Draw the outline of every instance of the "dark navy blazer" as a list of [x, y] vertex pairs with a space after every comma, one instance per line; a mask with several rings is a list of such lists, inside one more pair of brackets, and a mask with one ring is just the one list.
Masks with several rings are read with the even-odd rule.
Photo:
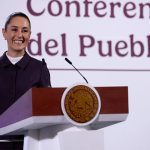
[[50, 76], [49, 71], [47, 68], [46, 63], [43, 62], [35, 59], [31, 57], [26, 53], [25, 54], [21, 60], [14, 65], [10, 62], [6, 55], [6, 51], [0, 59], [0, 114], [3, 112], [11, 105], [21, 96], [28, 90], [33, 87], [49, 87], [50, 85]]

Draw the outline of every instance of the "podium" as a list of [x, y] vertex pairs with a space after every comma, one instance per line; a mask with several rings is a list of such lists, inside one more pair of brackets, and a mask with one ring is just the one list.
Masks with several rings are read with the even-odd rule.
[[[60, 125], [69, 125], [70, 123], [64, 116], [62, 111], [61, 108], [61, 98], [66, 88], [33, 88], [29, 90], [22, 96], [11, 106], [0, 116], [0, 135], [25, 135], [31, 130], [37, 130], [46, 128], [51, 126]], [[95, 87], [95, 88], [100, 95], [101, 99], [101, 109], [99, 114], [98, 117], [95, 122], [89, 125], [90, 129], [90, 130], [94, 130], [98, 129], [126, 120], [129, 111], [128, 108], [128, 87], [124, 86], [122, 87]]]

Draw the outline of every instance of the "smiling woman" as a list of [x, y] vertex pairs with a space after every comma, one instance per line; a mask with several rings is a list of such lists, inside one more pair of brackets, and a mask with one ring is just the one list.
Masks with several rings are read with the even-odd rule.
[[7, 55], [14, 57], [22, 56], [25, 52], [25, 48], [27, 47], [28, 42], [30, 38], [31, 31], [31, 27], [29, 19], [22, 16], [11, 17], [14, 15], [11, 15], [6, 22], [5, 27], [2, 31], [3, 31], [3, 35], [4, 37], [7, 41], [8, 46], [8, 50]]
[[[0, 110], [0, 114], [1, 114], [15, 102], [21, 96], [28, 90], [33, 87], [47, 87], [51, 86], [50, 83], [50, 75], [45, 62], [40, 61], [33, 58], [28, 55], [26, 51], [26, 48], [28, 44], [30, 38], [31, 32], [31, 26], [29, 18], [23, 13], [22, 12], [18, 12], [10, 15], [6, 21], [5, 26], [2, 30], [3, 34], [3, 36], [7, 42], [7, 48], [8, 48], [1, 58], [0, 59]], [[9, 147], [9, 150], [14, 150], [14, 146], [18, 144], [13, 143], [13, 148]], [[12, 140], [16, 139], [16, 135], [15, 137], [6, 136]], [[7, 138], [3, 136], [1, 137], [0, 135], [0, 139]], [[2, 148], [2, 144], [0, 141], [0, 147]], [[8, 143], [6, 146], [10, 144]]]
[[31, 30], [31, 26], [29, 18], [23, 13], [19, 12], [10, 15], [7, 20], [5, 24], [5, 26], [3, 30], [3, 35], [5, 39], [7, 42], [8, 49], [7, 50], [0, 59], [0, 86], [1, 84], [0, 91], [0, 96], [1, 100], [0, 103], [0, 113], [4, 112], [7, 108], [11, 105], [21, 96], [28, 90], [33, 87], [49, 87], [50, 85], [50, 75], [45, 62], [40, 61], [33, 58], [28, 55], [26, 51], [26, 48], [28, 44], [30, 38]]

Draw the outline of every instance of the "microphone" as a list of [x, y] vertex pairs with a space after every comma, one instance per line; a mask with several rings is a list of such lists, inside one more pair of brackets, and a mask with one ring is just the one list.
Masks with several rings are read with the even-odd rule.
[[47, 65], [44, 58], [42, 58], [42, 61], [44, 65]]
[[88, 85], [88, 81], [87, 80], [79, 71], [72, 63], [68, 58], [65, 58], [65, 59], [69, 64], [73, 66], [73, 67], [83, 78], [86, 82]]

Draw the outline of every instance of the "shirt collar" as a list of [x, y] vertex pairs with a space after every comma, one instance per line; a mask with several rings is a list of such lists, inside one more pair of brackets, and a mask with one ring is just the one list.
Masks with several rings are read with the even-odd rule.
[[[23, 69], [26, 67], [30, 60], [30, 57], [27, 53], [26, 51], [23, 57], [20, 61], [15, 64], [15, 66], [17, 66]], [[7, 67], [11, 65], [13, 65], [9, 60], [6, 55], [6, 51], [0, 58], [0, 65], [4, 66], [2, 67]]]

